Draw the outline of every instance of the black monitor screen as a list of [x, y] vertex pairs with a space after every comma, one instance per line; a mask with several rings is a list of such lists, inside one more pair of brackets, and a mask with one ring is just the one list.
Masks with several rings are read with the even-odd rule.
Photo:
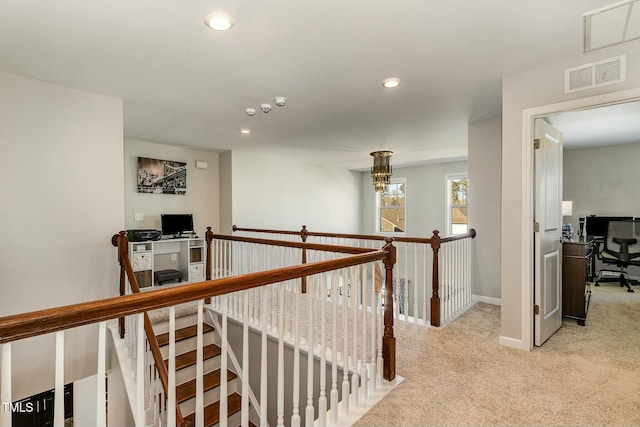
[[590, 236], [606, 236], [607, 232], [608, 224], [610, 221], [627, 220], [633, 219], [632, 217], [612, 216], [587, 216], [586, 219], [586, 234]]
[[189, 232], [193, 232], [194, 229], [193, 224], [193, 218], [192, 214], [161, 214], [161, 226], [163, 235], [177, 235]]

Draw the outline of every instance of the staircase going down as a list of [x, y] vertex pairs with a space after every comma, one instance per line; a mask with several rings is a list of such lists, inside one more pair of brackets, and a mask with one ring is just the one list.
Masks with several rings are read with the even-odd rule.
[[[175, 341], [176, 351], [176, 400], [179, 405], [186, 425], [195, 426], [196, 396], [196, 376], [197, 314], [192, 314], [176, 319]], [[213, 327], [205, 323], [203, 327], [203, 345], [204, 421], [205, 427], [215, 426], [219, 421], [220, 379], [221, 353], [218, 338]], [[234, 372], [227, 370], [228, 397], [228, 409], [229, 425], [240, 425], [240, 417], [241, 401], [239, 380]], [[152, 324], [164, 359], [164, 363], [168, 368], [169, 340], [169, 326], [167, 321]]]

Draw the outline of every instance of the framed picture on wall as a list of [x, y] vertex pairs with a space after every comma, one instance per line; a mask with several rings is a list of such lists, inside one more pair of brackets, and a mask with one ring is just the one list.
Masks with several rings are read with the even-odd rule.
[[186, 194], [187, 186], [186, 182], [187, 164], [183, 162], [154, 159], [142, 157], [138, 157], [138, 169], [137, 184], [139, 193], [170, 194]]

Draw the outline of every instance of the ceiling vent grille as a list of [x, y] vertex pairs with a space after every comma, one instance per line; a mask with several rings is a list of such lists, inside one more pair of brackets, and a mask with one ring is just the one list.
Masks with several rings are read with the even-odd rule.
[[573, 92], [626, 81], [626, 54], [618, 57], [608, 59], [568, 69], [565, 70], [565, 93]]

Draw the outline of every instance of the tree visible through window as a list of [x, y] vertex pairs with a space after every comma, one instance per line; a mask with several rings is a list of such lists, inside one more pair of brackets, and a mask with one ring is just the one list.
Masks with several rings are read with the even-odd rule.
[[468, 180], [466, 174], [459, 174], [457, 175], [450, 175], [447, 177], [448, 199], [448, 210], [447, 214], [448, 226], [448, 231], [450, 235], [465, 233], [468, 229]]
[[378, 232], [387, 233], [402, 233], [406, 232], [405, 223], [405, 183], [403, 179], [402, 181], [395, 181], [389, 184], [384, 192], [377, 193], [378, 219]]

